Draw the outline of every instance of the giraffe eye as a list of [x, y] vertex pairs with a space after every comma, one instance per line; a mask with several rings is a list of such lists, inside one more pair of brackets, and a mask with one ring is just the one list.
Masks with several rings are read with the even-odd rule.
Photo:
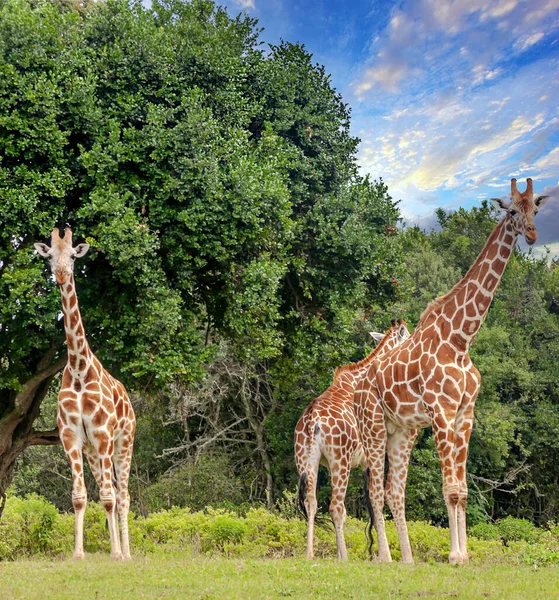
[[515, 216], [517, 213], [517, 211], [515, 210], [510, 210], [509, 213], [511, 216]]

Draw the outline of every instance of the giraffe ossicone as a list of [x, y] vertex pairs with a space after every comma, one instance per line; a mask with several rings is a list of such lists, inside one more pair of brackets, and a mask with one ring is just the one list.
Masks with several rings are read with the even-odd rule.
[[[75, 259], [84, 256], [90, 247], [87, 243], [72, 247], [72, 231], [67, 227], [62, 238], [56, 227], [51, 234], [51, 246], [41, 243], [33, 244], [39, 254], [49, 259], [51, 271], [61, 291], [68, 359], [62, 378], [62, 383], [58, 398], [57, 420], [60, 438], [71, 467], [73, 484], [72, 497], [76, 520], [74, 557], [81, 560], [84, 556], [83, 541], [83, 527], [87, 498], [83, 469], [83, 455], [85, 455], [99, 487], [100, 499], [106, 511], [111, 543], [111, 555], [116, 559], [130, 559], [128, 527], [128, 515], [130, 502], [128, 486], [135, 430], [135, 418], [133, 409], [124, 386], [107, 372], [88, 345], [79, 309], [73, 272]], [[122, 544], [119, 535], [117, 512], [120, 517]], [[113, 474], [116, 480], [116, 491], [113, 483]]]
[[[538, 239], [533, 217], [548, 198], [544, 196], [534, 197], [532, 180], [528, 178], [526, 191], [520, 193], [514, 178], [511, 182], [511, 203], [494, 198], [493, 203], [506, 213], [490, 235], [484, 247], [467, 273], [448, 293], [434, 300], [421, 315], [418, 326], [408, 340], [390, 352], [376, 359], [355, 391], [355, 410], [363, 447], [368, 475], [369, 499], [378, 539], [380, 561], [391, 561], [384, 525], [383, 508], [385, 500], [391, 510], [398, 533], [403, 562], [413, 562], [405, 516], [405, 487], [411, 451], [420, 427], [432, 426], [443, 477], [443, 492], [448, 514], [450, 537], [449, 562], [467, 564], [466, 507], [468, 491], [466, 479], [466, 462], [474, 414], [474, 406], [480, 387], [480, 374], [470, 360], [469, 349], [488, 312], [491, 302], [519, 235], [524, 235], [528, 244], [532, 244]], [[389, 476], [384, 487], [384, 469], [386, 455], [389, 463]]]
[[393, 319], [391, 329], [385, 334], [379, 334], [381, 339], [376, 348], [363, 360], [336, 369], [332, 384], [327, 390], [308, 405], [298, 422], [295, 431], [295, 459], [299, 475], [299, 503], [308, 520], [307, 551], [307, 559], [313, 559], [314, 522], [317, 510], [316, 491], [319, 464], [329, 467], [332, 491], [330, 511], [335, 527], [338, 559], [347, 560], [347, 552], [343, 530], [346, 513], [344, 501], [351, 468], [362, 464], [363, 454], [353, 408], [354, 391], [359, 381], [375, 358], [399, 344], [410, 336], [405, 321]]

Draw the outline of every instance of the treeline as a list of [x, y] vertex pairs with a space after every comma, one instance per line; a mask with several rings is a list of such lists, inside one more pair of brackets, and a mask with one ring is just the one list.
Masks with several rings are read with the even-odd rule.
[[[135, 506], [142, 514], [175, 505], [195, 507], [277, 503], [296, 484], [292, 450], [293, 427], [305, 405], [328, 386], [335, 366], [362, 358], [370, 350], [368, 330], [386, 330], [391, 316], [406, 317], [411, 329], [429, 300], [450, 288], [468, 269], [496, 222], [488, 206], [450, 214], [440, 211], [438, 232], [401, 227], [399, 210], [383, 182], [360, 177], [355, 159], [358, 140], [349, 134], [350, 113], [324, 71], [301, 45], [260, 46], [256, 22], [247, 17], [232, 18], [210, 1], [153, 2], [153, 10], [122, 0], [99, 3], [38, 3], [27, 0], [0, 0], [0, 302], [0, 493], [10, 485], [18, 496], [37, 490], [64, 511], [72, 506], [69, 473], [61, 448], [28, 448], [29, 443], [49, 443], [54, 420], [58, 382], [56, 373], [65, 360], [59, 294], [42, 262], [33, 257], [32, 242], [46, 238], [54, 224], [72, 223], [75, 239], [86, 238], [93, 248], [76, 278], [86, 331], [93, 350], [131, 392], [139, 421], [130, 488]], [[471, 354], [483, 377], [470, 456], [470, 517], [473, 523], [514, 514], [541, 523], [558, 517], [559, 400], [558, 396], [559, 268], [518, 252], [512, 259]], [[440, 523], [445, 520], [438, 463], [430, 432], [424, 430], [413, 454], [408, 491], [408, 516]], [[350, 512], [360, 515], [360, 475], [356, 473], [347, 496]], [[330, 492], [324, 477], [321, 496], [324, 505]]]

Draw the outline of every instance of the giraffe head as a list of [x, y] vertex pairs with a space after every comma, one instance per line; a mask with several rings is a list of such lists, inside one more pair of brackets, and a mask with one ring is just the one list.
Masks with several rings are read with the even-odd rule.
[[62, 285], [66, 282], [73, 272], [75, 259], [83, 257], [89, 249], [89, 244], [85, 243], [72, 247], [72, 230], [67, 227], [64, 231], [63, 237], [60, 236], [58, 227], [52, 230], [51, 237], [51, 247], [43, 243], [35, 243], [34, 246], [38, 253], [45, 258], [49, 258], [51, 270], [58, 284]]
[[491, 201], [495, 207], [506, 212], [509, 219], [516, 233], [520, 235], [524, 235], [526, 242], [530, 245], [534, 244], [538, 237], [534, 222], [534, 216], [550, 197], [546, 196], [540, 196], [534, 197], [533, 190], [533, 183], [531, 178], [527, 178], [527, 185], [526, 190], [522, 193], [517, 190], [517, 179], [511, 179], [511, 202], [506, 202], [501, 199], [492, 198]]
[[411, 336], [407, 327], [407, 323], [402, 319], [391, 319], [391, 327], [387, 334], [384, 334], [376, 332], [370, 332], [371, 337], [379, 343], [387, 336], [386, 344], [389, 349], [400, 344]]

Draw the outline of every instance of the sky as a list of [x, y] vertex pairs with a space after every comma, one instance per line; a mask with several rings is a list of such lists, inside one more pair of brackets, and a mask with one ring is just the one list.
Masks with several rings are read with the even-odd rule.
[[416, 223], [428, 228], [434, 224], [434, 208], [456, 209], [473, 207], [488, 197], [510, 197], [510, 178], [517, 177], [522, 192], [526, 177], [533, 177], [535, 192], [553, 196], [541, 210], [536, 220], [539, 236], [537, 253], [547, 244], [554, 256], [559, 254], [559, 0], [328, 0], [221, 0], [231, 15], [243, 11], [258, 19], [263, 43], [277, 43], [281, 39], [303, 43], [317, 63], [323, 64], [332, 77], [332, 83], [352, 110], [352, 133], [361, 139], [358, 160], [363, 173], [385, 180], [392, 197], [400, 201], [400, 208], [407, 224]]

